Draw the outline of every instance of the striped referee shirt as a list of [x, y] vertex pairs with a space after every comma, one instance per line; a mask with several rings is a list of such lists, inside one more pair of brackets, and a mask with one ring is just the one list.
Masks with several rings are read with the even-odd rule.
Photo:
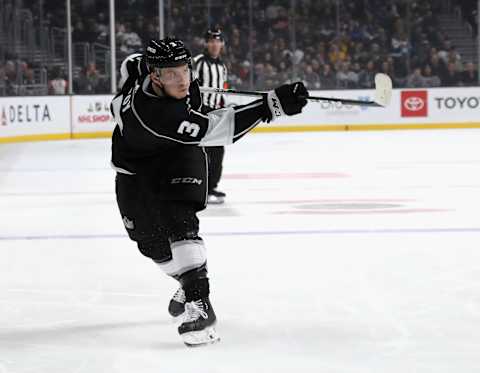
[[[200, 86], [214, 88], [224, 88], [224, 85], [227, 80], [227, 70], [226, 66], [220, 58], [214, 59], [204, 54], [200, 54], [193, 58], [193, 60], [195, 73], [199, 80]], [[203, 93], [203, 105], [215, 109], [221, 108], [225, 106], [225, 100], [224, 95], [216, 93]]]

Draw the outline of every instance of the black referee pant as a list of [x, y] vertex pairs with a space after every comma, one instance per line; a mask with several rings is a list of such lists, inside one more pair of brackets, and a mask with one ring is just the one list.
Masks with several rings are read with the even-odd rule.
[[220, 180], [222, 173], [223, 165], [222, 167], [225, 150], [223, 146], [218, 146], [216, 147], [206, 147], [205, 149], [207, 154], [208, 160], [208, 192], [210, 195], [212, 191], [216, 189]]
[[[217, 146], [213, 147], [204, 147], [207, 154], [208, 162], [208, 194], [211, 194], [212, 191], [216, 189], [221, 178], [223, 167], [223, 162], [225, 150], [224, 146]], [[204, 105], [202, 108], [202, 112], [206, 114], [211, 111], [216, 109]]]

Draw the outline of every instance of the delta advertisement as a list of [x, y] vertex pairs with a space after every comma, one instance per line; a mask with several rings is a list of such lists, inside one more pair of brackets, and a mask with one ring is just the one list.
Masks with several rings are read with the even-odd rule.
[[[290, 117], [284, 116], [268, 124], [260, 124], [257, 130], [263, 132], [290, 131], [330, 130], [406, 129], [425, 128], [480, 128], [480, 87], [465, 88], [399, 89], [393, 90], [390, 105], [386, 108], [346, 105], [332, 101], [310, 102], [304, 109], [302, 114]], [[111, 95], [96, 95], [94, 96], [80, 96], [16, 97], [0, 98], [0, 142], [8, 142], [17, 140], [95, 137], [106, 137], [110, 136], [115, 124], [110, 112]], [[359, 100], [374, 100], [374, 90], [338, 90], [336, 91], [311, 91], [310, 95], [328, 98], [343, 98]], [[226, 95], [228, 105], [237, 105], [246, 104], [260, 97]]]
[[13, 137], [24, 137], [30, 139], [69, 138], [71, 133], [70, 124], [70, 114], [69, 97], [64, 96], [60, 97], [39, 96], [37, 97], [9, 97], [0, 99], [0, 139], [7, 139]]

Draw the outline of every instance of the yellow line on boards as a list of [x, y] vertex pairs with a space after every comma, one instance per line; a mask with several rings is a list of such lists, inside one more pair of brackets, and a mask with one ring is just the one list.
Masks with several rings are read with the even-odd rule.
[[257, 133], [268, 132], [293, 132], [328, 131], [343, 131], [349, 129], [344, 125], [302, 125], [298, 126], [294, 125], [290, 126], [274, 126], [262, 125], [262, 127], [257, 127], [252, 131]]
[[261, 127], [257, 127], [252, 131], [256, 132], [298, 132], [321, 131], [349, 131], [372, 130], [393, 130], [416, 129], [455, 129], [476, 128], [480, 128], [480, 122], [467, 123], [433, 123], [411, 124], [350, 124], [340, 125], [309, 125], [275, 126], [271, 126], [265, 125]]
[[0, 137], [0, 143], [7, 143], [24, 142], [37, 141], [60, 140], [64, 140], [72, 138], [70, 133], [66, 133], [64, 134], [43, 134], [27, 135], [23, 135], [7, 137]]
[[480, 123], [425, 123], [421, 124], [392, 124], [370, 125], [352, 125], [348, 126], [347, 130], [353, 130], [351, 131], [360, 130], [392, 130], [415, 129], [454, 129], [461, 129], [476, 128], [480, 128]]
[[98, 132], [78, 133], [73, 133], [72, 135], [72, 139], [82, 139], [101, 138], [107, 138], [112, 136], [112, 131], [102, 131]]
[[[254, 129], [253, 132], [260, 133], [291, 132], [329, 131], [340, 131], [395, 130], [422, 129], [457, 129], [480, 128], [480, 122], [466, 122], [464, 123], [443, 123], [401, 124], [349, 124], [327, 125], [297, 125], [273, 126], [263, 125]], [[107, 138], [111, 137], [112, 131], [100, 131], [98, 132], [79, 133], [49, 134], [19, 135], [18, 136], [0, 137], [0, 143], [7, 143], [56, 140], [77, 139]]]

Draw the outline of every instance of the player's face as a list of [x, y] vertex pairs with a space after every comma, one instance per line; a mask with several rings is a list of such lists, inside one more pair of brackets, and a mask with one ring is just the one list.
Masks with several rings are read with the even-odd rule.
[[177, 99], [181, 99], [187, 96], [189, 92], [190, 78], [190, 70], [187, 64], [181, 66], [164, 68], [157, 70], [156, 74], [166, 94]]
[[209, 39], [207, 43], [207, 48], [208, 52], [211, 57], [216, 58], [220, 55], [221, 50], [223, 46], [223, 41], [216, 39]]

